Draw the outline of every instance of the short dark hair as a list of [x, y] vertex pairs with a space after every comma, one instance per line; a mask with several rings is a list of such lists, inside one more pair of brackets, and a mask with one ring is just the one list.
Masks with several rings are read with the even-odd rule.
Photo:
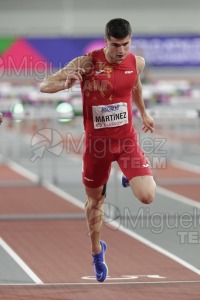
[[106, 24], [105, 30], [105, 34], [106, 38], [110, 39], [112, 37], [119, 39], [122, 39], [128, 36], [131, 36], [132, 34], [132, 29], [130, 24], [127, 20], [120, 18], [116, 18], [111, 20]]

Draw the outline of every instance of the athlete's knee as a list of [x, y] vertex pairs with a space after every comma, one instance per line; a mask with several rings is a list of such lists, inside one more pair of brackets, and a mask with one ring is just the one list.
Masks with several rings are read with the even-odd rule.
[[97, 207], [103, 205], [106, 195], [106, 184], [100, 188], [94, 189], [86, 188], [87, 199], [86, 206], [89, 205], [93, 207]]
[[143, 204], [151, 204], [153, 201], [155, 197], [155, 192], [156, 186], [155, 184], [150, 187], [146, 189], [138, 191], [138, 194], [137, 192], [136, 196]]
[[92, 197], [87, 195], [87, 198], [85, 206], [87, 208], [94, 209], [92, 208], [97, 209], [101, 209], [101, 208], [103, 205], [104, 201], [104, 197], [102, 195], [98, 195], [94, 197], [94, 196]]
[[154, 198], [154, 197], [153, 193], [148, 193], [149, 192], [145, 193], [140, 193], [142, 194], [138, 195], [138, 199], [144, 204], [151, 204], [153, 202]]

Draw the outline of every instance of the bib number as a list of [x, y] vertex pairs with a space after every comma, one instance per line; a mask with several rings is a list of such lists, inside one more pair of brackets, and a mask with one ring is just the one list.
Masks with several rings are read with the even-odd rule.
[[119, 103], [108, 105], [92, 106], [93, 120], [94, 124], [94, 128], [97, 129], [107, 128], [114, 127], [123, 126], [123, 125], [128, 123], [128, 116], [127, 103], [123, 102], [119, 102]]

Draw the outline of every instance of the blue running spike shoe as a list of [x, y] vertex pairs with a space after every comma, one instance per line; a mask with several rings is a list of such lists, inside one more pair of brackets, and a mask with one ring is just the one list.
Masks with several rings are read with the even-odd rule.
[[97, 281], [102, 282], [105, 280], [108, 274], [108, 268], [105, 262], [105, 254], [107, 247], [106, 243], [104, 241], [100, 241], [102, 251], [101, 249], [101, 252], [99, 254], [93, 255], [93, 258], [94, 270]]
[[127, 187], [129, 186], [129, 182], [125, 175], [123, 173], [122, 175], [122, 186], [126, 188]]

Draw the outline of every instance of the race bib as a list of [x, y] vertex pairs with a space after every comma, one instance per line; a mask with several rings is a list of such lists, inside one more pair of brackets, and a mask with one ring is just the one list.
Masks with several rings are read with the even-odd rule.
[[118, 103], [109, 105], [106, 105], [92, 106], [93, 120], [95, 129], [99, 129], [112, 127], [116, 127], [121, 126], [128, 123], [128, 116], [127, 103], [121, 102]]

